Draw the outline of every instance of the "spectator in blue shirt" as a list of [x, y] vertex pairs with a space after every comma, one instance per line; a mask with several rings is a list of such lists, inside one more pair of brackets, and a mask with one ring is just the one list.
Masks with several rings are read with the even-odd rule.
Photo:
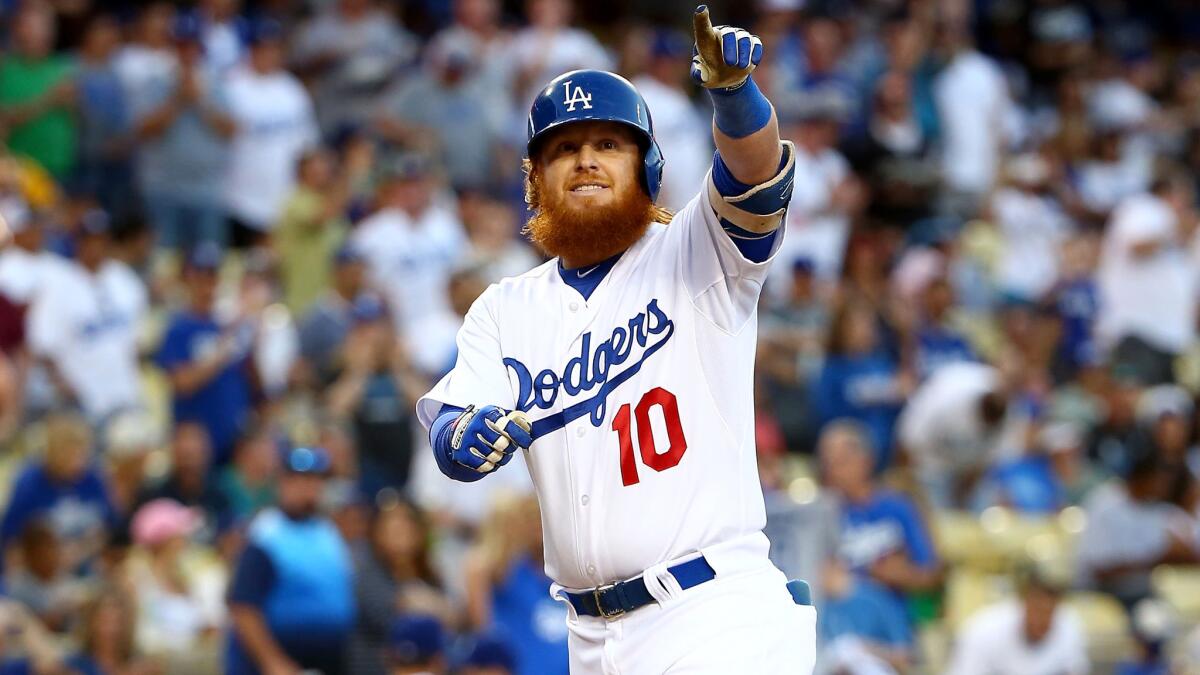
[[827, 356], [815, 386], [813, 398], [822, 427], [834, 419], [849, 418], [860, 421], [867, 430], [873, 448], [879, 452], [875, 465], [876, 471], [885, 468], [890, 458], [894, 425], [904, 398], [912, 386], [911, 379], [901, 372], [896, 362], [880, 345], [876, 314], [869, 305], [850, 301], [839, 308], [833, 319]]
[[325, 675], [343, 674], [345, 651], [356, 616], [350, 551], [332, 522], [318, 512], [332, 462], [324, 449], [299, 447], [286, 452], [278, 488], [278, 506], [261, 512], [249, 525], [246, 547], [238, 560], [228, 595], [232, 626], [226, 657], [226, 675], [297, 673], [304, 669], [318, 670]]
[[133, 148], [132, 126], [125, 92], [114, 64], [121, 41], [121, 26], [111, 14], [96, 14], [87, 24], [79, 51], [80, 67], [77, 80], [80, 130], [79, 162], [73, 182], [74, 189], [85, 196], [96, 199], [105, 210], [120, 221], [132, 213], [136, 203], [133, 182], [132, 154]]
[[948, 279], [943, 276], [931, 281], [922, 292], [921, 299], [922, 319], [915, 336], [916, 361], [919, 377], [923, 380], [940, 367], [949, 363], [976, 360], [974, 352], [963, 335], [949, 325], [948, 316], [955, 303], [954, 291]]
[[941, 585], [943, 568], [936, 556], [929, 530], [915, 504], [905, 495], [882, 488], [872, 476], [872, 454], [866, 430], [853, 420], [839, 420], [829, 425], [823, 432], [818, 444], [823, 479], [842, 500], [840, 560], [852, 573], [886, 587], [895, 606], [904, 612], [909, 594], [933, 591]]
[[491, 521], [496, 525], [482, 530], [480, 543], [468, 556], [466, 575], [468, 620], [472, 628], [479, 630], [492, 629], [509, 641], [516, 655], [515, 673], [519, 675], [567, 675], [569, 669], [565, 615], [567, 611], [564, 604], [553, 599], [549, 594], [550, 580], [544, 573], [543, 540], [537, 500], [532, 494], [501, 498], [494, 507]]
[[251, 412], [253, 385], [252, 359], [253, 327], [242, 323], [222, 327], [216, 320], [213, 310], [222, 255], [220, 249], [212, 245], [201, 245], [190, 253], [183, 276], [190, 295], [188, 308], [171, 318], [156, 361], [168, 375], [172, 386], [172, 405], [174, 418], [198, 421], [207, 429], [214, 451], [214, 465], [223, 467], [231, 458], [237, 439], [245, 427]]
[[71, 564], [82, 562], [98, 552], [106, 534], [114, 524], [115, 514], [102, 473], [93, 464], [90, 457], [92, 437], [87, 423], [74, 414], [60, 413], [47, 418], [44, 457], [29, 462], [18, 474], [0, 528], [0, 541], [6, 549], [33, 519], [41, 519], [49, 523], [60, 540], [79, 553], [79, 557], [67, 562]]

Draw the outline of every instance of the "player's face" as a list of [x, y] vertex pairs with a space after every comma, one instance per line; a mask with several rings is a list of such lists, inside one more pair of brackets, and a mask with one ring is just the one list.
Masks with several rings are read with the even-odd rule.
[[545, 188], [561, 194], [566, 205], [579, 210], [601, 208], [616, 203], [623, 192], [630, 189], [639, 189], [637, 179], [641, 156], [640, 148], [633, 132], [623, 125], [610, 122], [586, 122], [568, 125], [550, 137], [541, 145], [540, 166]]

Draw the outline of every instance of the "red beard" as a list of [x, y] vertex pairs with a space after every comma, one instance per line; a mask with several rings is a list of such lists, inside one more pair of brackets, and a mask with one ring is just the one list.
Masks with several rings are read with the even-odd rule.
[[567, 205], [563, 192], [555, 190], [545, 190], [537, 171], [530, 173], [528, 191], [529, 201], [535, 212], [523, 230], [532, 242], [548, 256], [569, 260], [572, 264], [580, 267], [599, 262], [625, 251], [641, 238], [652, 221], [656, 220], [656, 210], [645, 191], [636, 186], [627, 188], [618, 194], [616, 203], [608, 207], [580, 209]]

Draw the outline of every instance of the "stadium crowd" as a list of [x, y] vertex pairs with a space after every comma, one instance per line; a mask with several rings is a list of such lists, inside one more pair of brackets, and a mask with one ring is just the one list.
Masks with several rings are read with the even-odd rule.
[[[540, 84], [571, 68], [613, 68], [631, 79], [647, 99], [667, 162], [660, 204], [677, 210], [699, 190], [712, 159], [711, 112], [688, 78], [688, 3], [573, 3], [569, 0], [199, 0], [187, 3], [84, 0], [0, 0], [0, 449], [0, 674], [566, 674], [566, 607], [548, 596], [537, 504], [521, 461], [480, 483], [457, 485], [437, 472], [413, 404], [454, 363], [459, 320], [485, 286], [543, 260], [522, 238], [525, 111]], [[1196, 332], [1200, 297], [1200, 7], [1180, 0], [761, 0], [714, 4], [714, 16], [754, 29], [770, 54], [755, 74], [798, 152], [786, 233], [759, 311], [756, 436], [774, 561], [790, 576], [809, 580], [820, 613], [819, 673], [1082, 674], [1200, 673], [1200, 341]]]

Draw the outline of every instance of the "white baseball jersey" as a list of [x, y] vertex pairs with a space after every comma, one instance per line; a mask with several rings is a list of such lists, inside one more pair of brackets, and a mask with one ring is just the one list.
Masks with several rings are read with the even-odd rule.
[[487, 404], [526, 411], [533, 422], [534, 443], [524, 455], [541, 504], [547, 574], [568, 588], [587, 588], [637, 575], [650, 566], [763, 529], [766, 517], [755, 457], [752, 374], [756, 342], [756, 306], [769, 262], [754, 263], [743, 257], [714, 215], [705, 189], [666, 225], [655, 224], [621, 257], [588, 299], [562, 280], [555, 260], [489, 287], [472, 306], [457, 337], [457, 365], [418, 404], [418, 417], [428, 428], [443, 405]]

